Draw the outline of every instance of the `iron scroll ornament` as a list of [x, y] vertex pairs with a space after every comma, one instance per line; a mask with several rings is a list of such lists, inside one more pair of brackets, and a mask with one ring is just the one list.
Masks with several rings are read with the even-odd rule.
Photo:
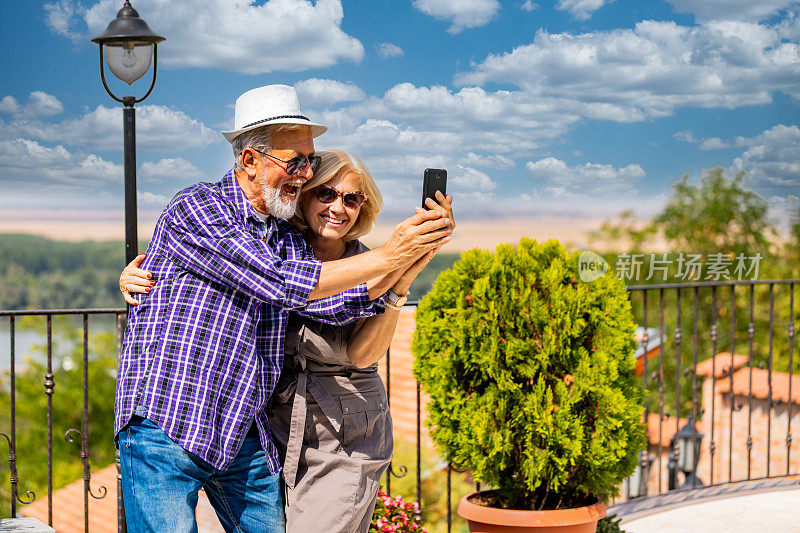
[[0, 436], [4, 437], [9, 447], [9, 452], [8, 459], [10, 471], [10, 481], [12, 488], [12, 504], [14, 500], [22, 504], [29, 504], [35, 501], [36, 496], [34, 492], [30, 490], [26, 491], [26, 495], [29, 499], [26, 501], [19, 497], [18, 486], [19, 480], [16, 465], [16, 452], [8, 435], [4, 433], [0, 433]]
[[95, 499], [103, 499], [107, 494], [107, 488], [104, 486], [100, 486], [99, 495], [95, 495], [92, 491], [90, 484], [91, 479], [90, 468], [88, 461], [88, 444], [84, 438], [82, 432], [73, 428], [66, 431], [64, 436], [66, 443], [71, 443], [75, 442], [75, 434], [80, 435], [81, 451], [81, 459], [84, 469], [84, 474], [83, 478], [87, 492]]

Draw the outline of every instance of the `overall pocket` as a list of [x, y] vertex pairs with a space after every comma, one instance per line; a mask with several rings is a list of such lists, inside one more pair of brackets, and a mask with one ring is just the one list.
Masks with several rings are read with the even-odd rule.
[[381, 392], [345, 395], [340, 398], [343, 417], [342, 426], [342, 445], [348, 453], [353, 452], [361, 453], [371, 456], [382, 447], [385, 437], [385, 424], [387, 408], [385, 397]]

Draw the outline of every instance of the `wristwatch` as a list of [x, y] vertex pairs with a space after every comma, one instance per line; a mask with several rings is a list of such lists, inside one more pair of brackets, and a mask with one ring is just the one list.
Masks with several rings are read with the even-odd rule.
[[407, 301], [407, 293], [403, 296], [396, 294], [393, 290], [389, 290], [387, 303], [393, 308], [398, 309], [404, 305]]

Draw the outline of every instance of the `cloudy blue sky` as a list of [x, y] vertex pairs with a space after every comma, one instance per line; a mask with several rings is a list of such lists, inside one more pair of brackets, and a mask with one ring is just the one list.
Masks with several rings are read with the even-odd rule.
[[[298, 0], [136, 0], [132, 3], [153, 30], [168, 39], [159, 47], [159, 72], [155, 92], [137, 108], [139, 204], [143, 219], [153, 219], [176, 191], [199, 180], [217, 180], [231, 165], [232, 155], [219, 130], [231, 126], [235, 97], [253, 87], [274, 83], [295, 85], [308, 115], [330, 127], [316, 147], [339, 146], [357, 153], [368, 164], [386, 196], [385, 223], [397, 220], [417, 204], [423, 168], [447, 167], [462, 219], [557, 214], [609, 218], [627, 207], [646, 217], [662, 207], [672, 183], [687, 171], [697, 180], [703, 169], [719, 165], [747, 172], [747, 185], [769, 199], [776, 217], [797, 205], [800, 186], [800, 2], [794, 0], [320, 0], [313, 2]], [[90, 219], [98, 213], [122, 214], [122, 123], [120, 106], [110, 99], [99, 82], [97, 47], [89, 39], [102, 32], [121, 6], [122, 0], [4, 1], [0, 35], [0, 210], [19, 218], [68, 213]], [[145, 91], [148, 77], [132, 86], [134, 95]]]

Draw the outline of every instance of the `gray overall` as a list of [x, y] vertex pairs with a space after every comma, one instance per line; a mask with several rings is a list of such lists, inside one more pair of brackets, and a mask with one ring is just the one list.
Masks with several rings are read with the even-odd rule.
[[[393, 447], [392, 423], [384, 386], [375, 364], [361, 370], [350, 363], [346, 354], [346, 345], [356, 323], [341, 327], [326, 325], [292, 314], [287, 329], [284, 367], [270, 404], [270, 424], [274, 440], [284, 461], [285, 501], [287, 533], [306, 533], [315, 531], [335, 533], [365, 533], [369, 527], [381, 478], [388, 467]], [[355, 241], [347, 246], [344, 257], [365, 251], [366, 247]]]

